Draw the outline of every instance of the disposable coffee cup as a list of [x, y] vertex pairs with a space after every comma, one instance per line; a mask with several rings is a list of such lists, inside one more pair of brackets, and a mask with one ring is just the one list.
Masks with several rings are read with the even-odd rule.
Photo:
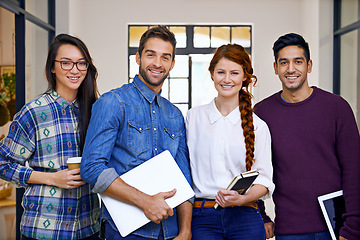
[[69, 158], [67, 161], [68, 169], [71, 170], [75, 169], [80, 168], [81, 161], [81, 157], [71, 157], [73, 158]]

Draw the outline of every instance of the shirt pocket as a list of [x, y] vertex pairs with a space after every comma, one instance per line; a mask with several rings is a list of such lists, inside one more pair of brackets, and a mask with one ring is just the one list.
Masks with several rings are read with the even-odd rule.
[[138, 153], [142, 153], [150, 148], [150, 129], [149, 124], [133, 121], [128, 121], [127, 143], [127, 146], [134, 151]]
[[164, 127], [165, 134], [165, 138], [166, 148], [167, 149], [172, 153], [174, 154], [175, 157], [177, 151], [182, 133], [181, 131], [176, 129], [172, 129]]

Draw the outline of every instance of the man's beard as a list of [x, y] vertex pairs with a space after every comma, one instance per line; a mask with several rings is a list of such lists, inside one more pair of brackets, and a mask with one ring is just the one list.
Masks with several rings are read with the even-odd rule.
[[161, 81], [154, 82], [150, 81], [150, 80], [147, 75], [145, 70], [140, 66], [139, 69], [139, 73], [144, 80], [144, 81], [153, 86], [160, 86], [165, 80], [168, 76], [169, 73], [163, 76], [164, 77], [159, 80]]

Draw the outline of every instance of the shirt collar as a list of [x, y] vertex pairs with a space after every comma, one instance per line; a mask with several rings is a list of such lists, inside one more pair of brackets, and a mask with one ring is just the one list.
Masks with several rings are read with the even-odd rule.
[[77, 108], [78, 108], [78, 104], [79, 106], [77, 99], [76, 99], [72, 102], [70, 102], [61, 97], [55, 90], [51, 89], [48, 92], [48, 93], [54, 100], [56, 102], [63, 108], [66, 108], [72, 105], [73, 106]]
[[215, 99], [213, 99], [208, 108], [208, 114], [210, 122], [210, 124], [214, 124], [217, 121], [222, 118], [226, 118], [227, 119], [234, 125], [235, 125], [241, 121], [241, 118], [240, 111], [238, 107], [236, 108], [230, 113], [225, 117], [220, 113], [215, 104]]
[[161, 99], [160, 94], [161, 96], [161, 91], [157, 94], [156, 94], [147, 86], [143, 82], [138, 76], [139, 75], [135, 75], [133, 82], [133, 83], [135, 86], [148, 102], [151, 103], [156, 99], [158, 101], [156, 101], [160, 106]]

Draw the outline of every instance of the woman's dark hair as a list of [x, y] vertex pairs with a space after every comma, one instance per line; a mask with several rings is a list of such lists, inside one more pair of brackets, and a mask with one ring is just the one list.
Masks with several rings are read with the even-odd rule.
[[77, 100], [79, 105], [78, 122], [78, 126], [80, 137], [80, 152], [82, 152], [84, 145], [86, 134], [87, 129], [90, 121], [92, 104], [96, 101], [99, 95], [98, 92], [96, 81], [98, 74], [96, 67], [94, 65], [88, 49], [84, 43], [78, 38], [71, 36], [67, 34], [58, 34], [53, 40], [49, 48], [45, 69], [46, 78], [48, 82], [48, 88], [51, 89], [56, 90], [56, 78], [55, 73], [51, 73], [54, 66], [55, 60], [57, 56], [59, 47], [65, 44], [69, 44], [74, 46], [78, 48], [83, 55], [85, 59], [89, 64], [85, 78], [81, 84], [78, 90], [77, 95]]
[[255, 160], [254, 155], [255, 145], [254, 147], [255, 138], [253, 120], [253, 111], [251, 99], [252, 99], [252, 95], [249, 90], [249, 86], [256, 84], [257, 79], [255, 75], [253, 75], [253, 70], [250, 57], [249, 55], [242, 46], [235, 44], [226, 44], [228, 45], [223, 45], [216, 50], [212, 59], [210, 63], [209, 70], [212, 76], [216, 65], [223, 57], [238, 64], [242, 66], [244, 73], [245, 81], [243, 81], [242, 88], [239, 93], [239, 108], [241, 115], [243, 134], [245, 139], [246, 157], [246, 170], [248, 171], [251, 169], [252, 165]]
[[175, 36], [166, 26], [162, 25], [158, 25], [148, 29], [141, 37], [139, 44], [138, 52], [141, 57], [141, 55], [146, 43], [150, 38], [159, 38], [163, 40], [163, 41], [170, 42], [173, 48], [173, 54], [172, 59], [173, 61], [175, 57], [176, 47], [176, 41]]
[[276, 63], [278, 59], [278, 54], [280, 50], [288, 46], [298, 46], [298, 47], [303, 49], [304, 50], [304, 54], [307, 61], [307, 63], [310, 59], [310, 52], [308, 43], [305, 40], [301, 35], [294, 33], [289, 33], [279, 37], [275, 42], [273, 46], [273, 50], [275, 61]]

